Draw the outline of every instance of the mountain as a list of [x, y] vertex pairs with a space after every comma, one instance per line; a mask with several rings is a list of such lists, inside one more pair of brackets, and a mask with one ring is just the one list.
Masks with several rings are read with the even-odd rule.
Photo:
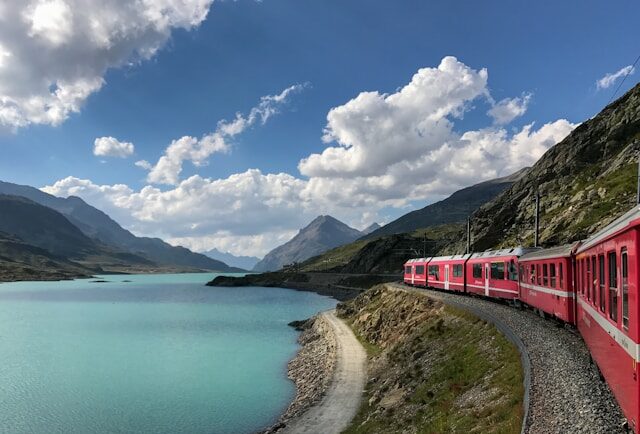
[[62, 214], [86, 236], [98, 240], [106, 245], [132, 253], [136, 255], [141, 255], [160, 265], [231, 272], [236, 271], [241, 271], [201, 254], [195, 253], [183, 247], [172, 246], [158, 238], [137, 237], [125, 229], [103, 212], [89, 205], [80, 198], [73, 196], [66, 198], [61, 198], [51, 195], [29, 186], [19, 185], [0, 181], [0, 194], [13, 195], [25, 197], [39, 204], [57, 211]]
[[205, 255], [211, 258], [216, 260], [221, 261], [230, 266], [235, 267], [246, 270], [251, 270], [260, 260], [260, 258], [251, 256], [236, 256], [228, 252], [222, 252], [215, 248], [205, 252], [201, 252]]
[[35, 280], [59, 280], [92, 275], [96, 270], [90, 269], [61, 257], [57, 256], [46, 250], [26, 243], [17, 237], [12, 235], [0, 232], [0, 281]]
[[[536, 189], [540, 195], [540, 240], [542, 245], [557, 245], [585, 238], [606, 225], [632, 207], [636, 200], [638, 156], [640, 149], [640, 83], [619, 99], [606, 107], [598, 114], [580, 125], [562, 141], [549, 149], [523, 177], [497, 197], [479, 209], [472, 215], [472, 238], [475, 251], [492, 247], [521, 244], [532, 245], [534, 229], [534, 200]], [[450, 245], [447, 251], [461, 251], [464, 241]]]
[[415, 230], [436, 225], [465, 221], [472, 212], [485, 203], [494, 198], [526, 174], [529, 168], [525, 168], [508, 176], [483, 182], [457, 191], [447, 198], [418, 210], [413, 211], [389, 223], [384, 226], [365, 235], [364, 239], [373, 239], [386, 235], [411, 232]]
[[280, 269], [285, 265], [296, 262], [301, 262], [313, 256], [318, 255], [332, 248], [349, 243], [362, 236], [362, 232], [352, 228], [332, 217], [327, 215], [323, 215], [316, 218], [307, 226], [299, 231], [297, 235], [286, 243], [276, 248], [267, 254], [253, 269], [253, 271], [271, 271]]
[[373, 223], [361, 231], [364, 235], [367, 235], [381, 228], [381, 226], [376, 222]]

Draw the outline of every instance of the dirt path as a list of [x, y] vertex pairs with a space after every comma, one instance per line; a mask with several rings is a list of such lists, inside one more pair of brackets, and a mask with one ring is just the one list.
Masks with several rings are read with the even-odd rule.
[[290, 421], [285, 429], [279, 432], [289, 434], [328, 434], [339, 433], [346, 428], [359, 408], [365, 384], [366, 370], [366, 352], [349, 327], [335, 315], [335, 310], [321, 313], [334, 330], [338, 347], [337, 362], [333, 380], [323, 399], [300, 416]]

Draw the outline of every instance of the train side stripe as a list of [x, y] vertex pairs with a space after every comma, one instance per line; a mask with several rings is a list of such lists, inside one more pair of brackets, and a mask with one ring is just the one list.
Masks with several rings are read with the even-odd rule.
[[[490, 287], [489, 286], [489, 290], [492, 291], [506, 292], [516, 294], [518, 294], [518, 291], [511, 290], [498, 288]], [[485, 286], [483, 285], [476, 285], [467, 283], [467, 286], [469, 286], [480, 289], [485, 289]]]
[[555, 295], [560, 297], [571, 298], [575, 297], [575, 294], [572, 292], [567, 292], [534, 285], [522, 283], [520, 285], [525, 288], [532, 290], [550, 294]]
[[608, 320], [604, 318], [589, 304], [580, 298], [578, 296], [578, 302], [584, 311], [588, 313], [590, 317], [594, 319], [598, 325], [602, 328], [627, 352], [636, 362], [640, 362], [640, 345], [636, 343], [608, 321]]

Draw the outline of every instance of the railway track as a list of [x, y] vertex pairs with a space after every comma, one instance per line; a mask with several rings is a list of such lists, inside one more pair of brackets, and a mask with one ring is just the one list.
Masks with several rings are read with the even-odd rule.
[[494, 323], [510, 340], [515, 341], [522, 353], [523, 349], [517, 341], [521, 343], [526, 353], [523, 359], [525, 374], [528, 379], [528, 392], [525, 396], [525, 422], [522, 433], [536, 434], [559, 433], [626, 433], [622, 427], [624, 417], [611, 392], [592, 364], [588, 350], [580, 336], [561, 326], [556, 322], [544, 319], [529, 310], [519, 309], [497, 302], [470, 296], [428, 289], [411, 287], [397, 283], [387, 285], [400, 290], [421, 293], [450, 305], [468, 310], [485, 320]]

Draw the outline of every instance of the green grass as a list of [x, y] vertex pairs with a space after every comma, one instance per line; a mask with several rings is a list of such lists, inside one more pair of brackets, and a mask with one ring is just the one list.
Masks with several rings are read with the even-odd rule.
[[338, 266], [347, 264], [361, 249], [369, 243], [369, 240], [360, 240], [353, 242], [328, 251], [321, 255], [310, 259], [302, 264], [302, 270], [307, 272], [314, 271], [323, 271], [331, 269]]
[[[379, 409], [376, 403], [370, 404], [369, 399], [376, 391], [384, 394], [385, 390], [377, 390], [380, 380], [368, 384], [362, 404], [352, 423], [344, 433], [398, 433], [403, 432], [436, 433], [454, 432], [459, 433], [473, 432], [516, 433], [520, 431], [523, 412], [523, 375], [518, 350], [492, 326], [466, 312], [449, 307], [445, 307], [438, 315], [431, 316], [416, 330], [384, 354], [379, 347], [369, 343], [357, 333], [358, 338], [367, 349], [370, 359], [377, 359], [379, 365], [381, 357], [387, 357], [388, 371], [401, 367], [399, 377], [390, 379], [395, 384], [402, 384], [413, 391], [399, 409]], [[491, 397], [485, 398], [487, 402], [471, 409], [460, 406], [457, 400], [467, 392], [475, 388], [495, 390], [497, 398]], [[429, 371], [415, 358], [416, 352], [434, 351], [437, 357]], [[386, 369], [371, 375], [384, 377]], [[411, 409], [408, 415], [406, 409]]]

